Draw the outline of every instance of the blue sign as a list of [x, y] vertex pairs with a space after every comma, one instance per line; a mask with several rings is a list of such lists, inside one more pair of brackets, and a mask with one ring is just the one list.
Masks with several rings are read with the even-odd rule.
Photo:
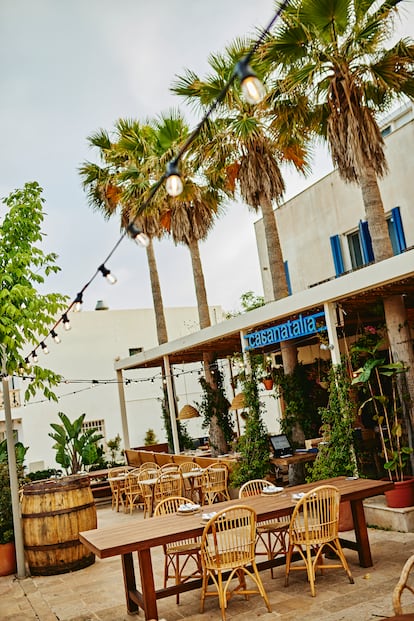
[[317, 320], [325, 317], [324, 311], [306, 316], [299, 315], [297, 319], [288, 321], [284, 323], [252, 333], [243, 336], [248, 341], [245, 350], [249, 350], [274, 344], [296, 338], [311, 335], [317, 332], [326, 330], [326, 325], [320, 325]]

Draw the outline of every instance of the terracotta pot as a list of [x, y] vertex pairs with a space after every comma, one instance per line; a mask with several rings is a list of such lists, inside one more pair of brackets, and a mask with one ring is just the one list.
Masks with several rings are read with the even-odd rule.
[[273, 387], [273, 379], [269, 378], [265, 378], [261, 380], [266, 390], [271, 390]]
[[414, 477], [408, 477], [401, 481], [394, 482], [394, 489], [385, 492], [387, 506], [393, 508], [402, 508], [412, 506], [414, 506]]
[[0, 576], [6, 576], [12, 574], [16, 572], [16, 565], [15, 542], [8, 542], [10, 543], [0, 544]]

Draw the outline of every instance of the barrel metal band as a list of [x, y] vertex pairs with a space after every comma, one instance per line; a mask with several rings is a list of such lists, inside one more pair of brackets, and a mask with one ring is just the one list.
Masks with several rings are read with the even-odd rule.
[[91, 503], [84, 504], [77, 507], [68, 507], [63, 509], [59, 509], [47, 512], [30, 513], [26, 513], [22, 514], [22, 518], [33, 518], [48, 517], [52, 517], [56, 515], [60, 515], [64, 514], [73, 513], [77, 511], [89, 508], [96, 505], [94, 502], [89, 502]]

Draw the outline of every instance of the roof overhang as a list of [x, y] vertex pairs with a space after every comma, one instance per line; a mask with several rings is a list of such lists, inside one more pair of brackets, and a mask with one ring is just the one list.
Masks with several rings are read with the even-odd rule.
[[316, 312], [324, 309], [324, 303], [340, 303], [347, 313], [347, 321], [353, 321], [352, 316], [359, 316], [364, 312], [369, 316], [370, 309], [385, 297], [396, 295], [405, 295], [407, 310], [414, 312], [414, 249], [410, 250], [381, 262], [369, 265], [356, 271], [341, 276], [277, 301], [275, 301], [207, 328], [157, 347], [115, 362], [115, 369], [119, 371], [162, 366], [164, 356], [168, 356], [170, 364], [179, 364], [199, 362], [203, 359], [203, 353], [211, 352], [220, 360], [242, 351], [242, 338], [243, 334], [278, 323], [284, 319], [311, 311]]

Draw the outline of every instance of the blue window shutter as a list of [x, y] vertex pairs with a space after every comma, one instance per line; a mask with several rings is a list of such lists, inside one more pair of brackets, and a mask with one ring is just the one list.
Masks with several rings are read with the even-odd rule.
[[339, 235], [335, 235], [330, 237], [331, 248], [334, 262], [335, 271], [336, 277], [344, 273], [344, 267], [342, 253], [340, 240]]
[[284, 268], [287, 285], [288, 291], [288, 295], [290, 295], [292, 294], [290, 278], [288, 266], [288, 260], [284, 261]]
[[391, 210], [393, 225], [394, 223], [394, 227], [398, 250], [398, 254], [402, 252], [407, 248], [406, 243], [404, 231], [400, 211], [400, 207], [397, 206]]
[[371, 238], [369, 230], [368, 223], [365, 221], [359, 220], [359, 230], [362, 250], [363, 254], [364, 262], [367, 263], [374, 261], [374, 255], [373, 251]]

